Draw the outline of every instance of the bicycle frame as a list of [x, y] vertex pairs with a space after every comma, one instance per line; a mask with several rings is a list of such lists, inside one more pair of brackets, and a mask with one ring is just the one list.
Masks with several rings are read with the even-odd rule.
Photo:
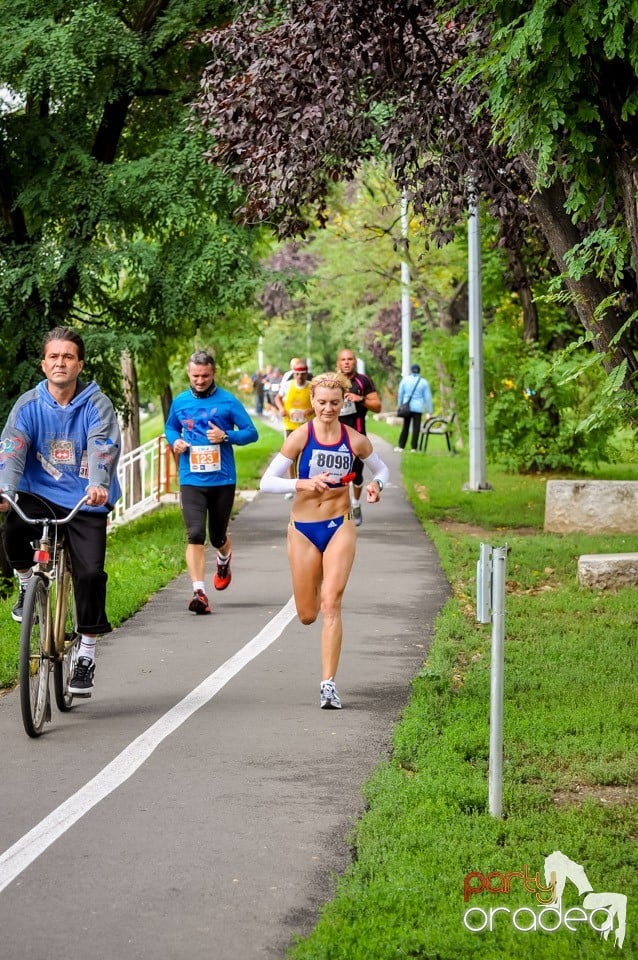
[[[24, 522], [33, 526], [42, 526], [42, 531], [34, 550], [34, 562], [33, 573], [46, 577], [49, 589], [52, 582], [56, 581], [61, 585], [56, 596], [56, 610], [51, 612], [53, 616], [53, 637], [48, 639], [48, 652], [51, 657], [61, 656], [64, 651], [66, 608], [68, 593], [68, 576], [70, 572], [66, 549], [63, 540], [57, 536], [57, 530], [74, 518], [82, 506], [88, 501], [84, 496], [64, 518], [45, 517], [41, 518], [28, 517], [22, 510], [16, 500], [2, 491], [1, 495]], [[55, 531], [55, 536], [51, 535], [50, 528]]]
[[[44, 721], [51, 719], [49, 676], [53, 671], [55, 696], [58, 708], [64, 712], [71, 708], [73, 697], [67, 690], [68, 680], [74, 666], [79, 636], [76, 630], [71, 568], [63, 537], [58, 535], [58, 528], [67, 524], [87, 501], [86, 496], [64, 517], [28, 517], [16, 501], [5, 493], [0, 492], [24, 523], [42, 528], [35, 544], [33, 574], [24, 597], [24, 609], [20, 638], [20, 696], [23, 722], [28, 735], [35, 738], [41, 734]], [[52, 604], [51, 592], [53, 587], [55, 600]]]

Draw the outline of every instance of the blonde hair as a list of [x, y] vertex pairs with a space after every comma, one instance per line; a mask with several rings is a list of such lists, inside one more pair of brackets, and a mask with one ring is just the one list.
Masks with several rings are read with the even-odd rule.
[[351, 388], [351, 382], [346, 376], [340, 372], [327, 371], [316, 376], [310, 382], [311, 396], [314, 396], [315, 391], [319, 387], [337, 388], [341, 390], [343, 394]]

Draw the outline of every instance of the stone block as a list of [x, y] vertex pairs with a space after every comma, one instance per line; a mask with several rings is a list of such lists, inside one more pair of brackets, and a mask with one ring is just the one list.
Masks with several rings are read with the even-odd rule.
[[581, 555], [578, 560], [578, 582], [581, 587], [599, 589], [610, 589], [627, 586], [638, 586], [638, 553], [611, 553], [609, 554], [597, 554]]
[[576, 480], [551, 480], [547, 482], [544, 527], [545, 532], [566, 533], [576, 532], [595, 533], [638, 533], [638, 481]]

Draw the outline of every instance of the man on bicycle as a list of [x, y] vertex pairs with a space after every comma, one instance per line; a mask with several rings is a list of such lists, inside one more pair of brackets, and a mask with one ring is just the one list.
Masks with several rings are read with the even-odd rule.
[[[106, 612], [107, 575], [104, 569], [106, 546], [107, 515], [121, 494], [116, 472], [121, 445], [120, 431], [113, 405], [94, 381], [87, 383], [78, 379], [84, 366], [85, 346], [79, 334], [71, 328], [59, 327], [50, 331], [44, 339], [41, 365], [46, 379], [20, 397], [12, 409], [0, 439], [0, 490], [14, 496], [18, 491], [20, 504], [26, 515], [63, 517], [85, 495], [88, 502], [64, 530], [72, 566], [78, 630], [81, 636], [76, 668], [68, 689], [75, 696], [90, 696], [94, 683], [96, 641], [98, 636], [111, 631]], [[6, 555], [19, 576], [19, 596], [12, 612], [13, 619], [21, 622], [24, 597], [32, 573], [34, 532], [0, 498], [0, 511], [8, 513], [4, 526]]]

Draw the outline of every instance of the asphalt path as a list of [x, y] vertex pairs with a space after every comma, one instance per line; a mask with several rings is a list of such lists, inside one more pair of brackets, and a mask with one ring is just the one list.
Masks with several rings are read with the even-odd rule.
[[344, 706], [340, 712], [319, 710], [319, 623], [303, 627], [294, 616], [285, 541], [290, 505], [283, 497], [259, 494], [233, 519], [233, 580], [226, 592], [209, 591], [213, 616], [197, 617], [186, 611], [192, 588], [186, 574], [175, 579], [132, 618], [100, 642], [94, 695], [63, 716], [55, 709], [43, 736], [34, 742], [23, 733], [16, 691], [0, 697], [0, 733], [3, 756], [0, 826], [0, 956], [5, 960], [59, 960], [70, 955], [100, 960], [258, 960], [283, 958], [294, 937], [308, 933], [350, 859], [349, 832], [365, 808], [361, 787], [380, 760], [388, 757], [392, 729], [409, 697], [409, 684], [426, 655], [435, 616], [450, 592], [433, 546], [419, 525], [401, 487], [398, 457], [384, 440], [374, 446], [390, 467], [393, 479], [377, 505], [364, 504], [355, 563], [344, 600], [344, 642], [337, 684]]

